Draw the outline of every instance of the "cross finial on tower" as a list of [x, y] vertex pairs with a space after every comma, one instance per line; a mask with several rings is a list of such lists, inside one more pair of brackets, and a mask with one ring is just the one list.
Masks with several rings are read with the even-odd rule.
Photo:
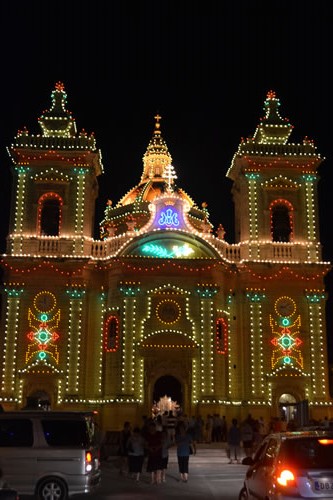
[[275, 99], [276, 97], [276, 92], [272, 90], [271, 90], [267, 92], [267, 99]]
[[154, 118], [155, 118], [156, 121], [155, 126], [155, 130], [158, 130], [160, 127], [160, 123], [159, 123], [161, 119], [161, 116], [157, 113]]
[[55, 89], [59, 91], [64, 91], [64, 84], [62, 82], [58, 81], [55, 85]]

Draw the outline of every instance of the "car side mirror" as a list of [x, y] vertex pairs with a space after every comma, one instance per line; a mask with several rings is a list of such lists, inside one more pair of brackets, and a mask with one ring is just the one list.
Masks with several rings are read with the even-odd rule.
[[245, 457], [242, 461], [243, 466], [244, 465], [248, 465], [250, 466], [254, 464], [254, 461], [251, 456], [249, 456]]

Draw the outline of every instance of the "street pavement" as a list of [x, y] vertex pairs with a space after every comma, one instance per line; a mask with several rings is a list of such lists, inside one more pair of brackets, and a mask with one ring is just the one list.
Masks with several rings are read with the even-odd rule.
[[146, 463], [144, 463], [143, 473], [138, 483], [126, 474], [120, 476], [117, 464], [117, 457], [112, 456], [106, 461], [102, 462], [102, 485], [94, 494], [74, 496], [76, 500], [82, 500], [90, 498], [105, 500], [111, 498], [122, 500], [148, 500], [153, 499], [164, 500], [183, 497], [206, 500], [210, 499], [231, 500], [237, 500], [238, 496], [247, 467], [239, 464], [228, 464], [229, 460], [227, 456], [224, 443], [213, 443], [211, 444], [197, 444], [197, 455], [191, 455], [189, 465], [189, 478], [187, 483], [179, 481], [177, 457], [175, 448], [171, 448], [169, 452], [169, 461], [165, 483], [154, 485], [150, 484], [150, 474], [146, 472]]

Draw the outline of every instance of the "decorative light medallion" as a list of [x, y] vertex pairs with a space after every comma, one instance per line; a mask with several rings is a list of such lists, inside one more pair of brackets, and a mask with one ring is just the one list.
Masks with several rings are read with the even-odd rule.
[[27, 338], [29, 342], [26, 353], [26, 364], [34, 358], [38, 361], [43, 361], [49, 358], [53, 359], [57, 364], [59, 361], [59, 354], [56, 343], [60, 337], [57, 331], [60, 319], [60, 309], [55, 310], [56, 304], [56, 298], [54, 294], [48, 291], [43, 290], [34, 297], [33, 302], [35, 313], [29, 307], [28, 312], [28, 318], [30, 330], [27, 334]]
[[181, 309], [178, 303], [173, 300], [167, 299], [162, 301], [157, 305], [156, 310], [156, 315], [161, 322], [167, 324], [171, 324], [175, 323], [180, 319], [181, 313]]
[[56, 304], [56, 299], [54, 295], [50, 292], [46, 291], [43, 291], [38, 293], [35, 297], [33, 302], [34, 304], [35, 309], [40, 313], [50, 313], [54, 308]]
[[270, 315], [270, 324], [273, 336], [270, 343], [274, 346], [271, 360], [272, 370], [279, 364], [286, 366], [302, 368], [304, 363], [303, 356], [300, 347], [303, 343], [302, 339], [300, 337], [300, 329], [301, 321], [299, 316], [295, 319], [290, 319], [296, 313], [296, 302], [287, 296], [282, 296], [276, 300], [274, 308], [279, 319], [275, 320]]
[[275, 303], [275, 309], [276, 313], [282, 317], [290, 318], [295, 312], [296, 308], [296, 304], [295, 303], [291, 298], [286, 296], [281, 296], [283, 297], [278, 298]]

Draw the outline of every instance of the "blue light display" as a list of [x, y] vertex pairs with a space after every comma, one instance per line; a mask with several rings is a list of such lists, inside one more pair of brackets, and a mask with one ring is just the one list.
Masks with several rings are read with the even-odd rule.
[[164, 211], [161, 211], [159, 221], [158, 219], [158, 224], [162, 227], [177, 227], [180, 225], [179, 216], [177, 211], [171, 208], [169, 208]]

